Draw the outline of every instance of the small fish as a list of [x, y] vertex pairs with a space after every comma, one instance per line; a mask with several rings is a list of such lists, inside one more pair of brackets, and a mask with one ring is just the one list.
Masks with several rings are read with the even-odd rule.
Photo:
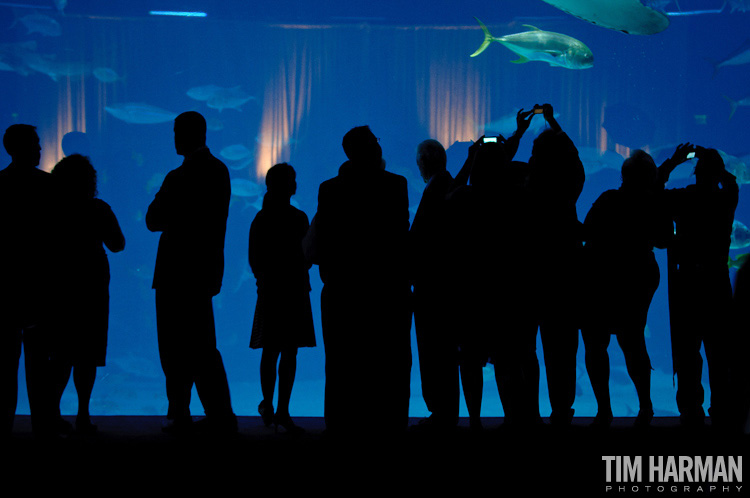
[[221, 112], [224, 109], [229, 108], [239, 110], [242, 105], [251, 100], [255, 98], [254, 97], [246, 93], [238, 86], [237, 87], [227, 88], [219, 88], [207, 101], [207, 105], [209, 108], [216, 109]]
[[231, 191], [232, 195], [240, 197], [248, 197], [259, 196], [262, 194], [262, 190], [261, 186], [251, 180], [238, 178], [231, 179]]
[[241, 144], [235, 144], [222, 148], [219, 154], [224, 158], [231, 161], [238, 161], [249, 157], [252, 152], [245, 146]]
[[29, 54], [23, 59], [26, 66], [33, 70], [48, 75], [53, 81], [57, 81], [62, 77], [75, 77], [84, 76], [90, 73], [90, 69], [87, 63], [74, 61], [61, 61], [56, 59], [53, 55], [39, 54]]
[[162, 123], [172, 121], [177, 117], [177, 113], [147, 104], [141, 103], [122, 103], [104, 107], [105, 111], [117, 118], [126, 122], [136, 124], [149, 124]]
[[731, 238], [730, 245], [730, 249], [738, 249], [750, 246], [750, 229], [744, 224], [738, 220], [734, 220], [732, 228]]
[[122, 79], [113, 69], [105, 67], [96, 67], [92, 72], [96, 79], [104, 83], [110, 83], [118, 81]]
[[748, 64], [750, 63], [750, 41], [746, 41], [743, 45], [721, 61], [716, 62], [709, 60], [714, 67], [713, 77], [715, 77], [717, 73], [721, 68], [729, 66], [738, 66]]
[[493, 41], [500, 43], [510, 50], [518, 54], [519, 58], [511, 62], [519, 64], [534, 61], [541, 61], [546, 62], [551, 66], [564, 67], [570, 69], [585, 69], [593, 66], [593, 55], [590, 49], [580, 41], [566, 35], [542, 30], [530, 25], [526, 25], [531, 31], [508, 35], [497, 38], [492, 36], [488, 29], [482, 22], [475, 18], [484, 32], [485, 39], [481, 45], [470, 57], [475, 57], [482, 53]]
[[738, 100], [734, 100], [727, 96], [723, 97], [729, 102], [730, 106], [730, 111], [729, 120], [731, 120], [738, 107], [743, 106], [743, 107], [750, 106], [750, 97], [746, 97]]
[[62, 35], [62, 30], [60, 24], [53, 18], [49, 16], [41, 14], [30, 14], [18, 19], [27, 29], [27, 34], [39, 33], [40, 35], [54, 37]]
[[740, 269], [750, 258], [750, 253], [741, 254], [734, 258], [732, 256], [728, 256], [728, 269]]
[[189, 89], [186, 93], [187, 96], [195, 100], [200, 101], [206, 101], [213, 97], [222, 87], [215, 85], [211, 84], [207, 85], [193, 87]]

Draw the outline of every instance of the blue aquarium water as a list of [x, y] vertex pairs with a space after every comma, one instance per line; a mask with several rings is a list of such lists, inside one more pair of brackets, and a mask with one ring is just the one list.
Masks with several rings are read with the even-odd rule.
[[[230, 167], [233, 189], [226, 239], [226, 266], [222, 291], [214, 300], [218, 345], [225, 362], [236, 414], [254, 415], [261, 397], [259, 377], [260, 351], [248, 349], [257, 289], [247, 262], [248, 231], [264, 193], [264, 174], [272, 164], [286, 160], [296, 168], [299, 188], [294, 200], [310, 219], [315, 214], [318, 184], [334, 175], [345, 158], [340, 139], [352, 126], [368, 124], [380, 139], [388, 169], [408, 178], [410, 204], [415, 211], [424, 187], [415, 164], [415, 145], [427, 138], [437, 139], [448, 149], [449, 169], [454, 175], [462, 165], [469, 143], [485, 133], [512, 134], [516, 110], [551, 102], [561, 124], [578, 147], [588, 175], [577, 207], [581, 221], [600, 192], [620, 186], [619, 167], [632, 150], [643, 147], [660, 163], [683, 141], [720, 149], [741, 183], [749, 181], [750, 45], [746, 45], [750, 16], [749, 0], [690, 0], [646, 2], [668, 15], [669, 27], [652, 35], [631, 35], [585, 22], [539, 0], [436, 0], [418, 5], [393, 0], [304, 2], [296, 0], [258, 1], [18, 0], [0, 4], [0, 129], [20, 122], [36, 125], [42, 142], [42, 167], [49, 171], [62, 156], [61, 139], [70, 131], [85, 132], [89, 154], [99, 174], [99, 196], [113, 207], [128, 241], [124, 252], [111, 255], [111, 309], [107, 365], [99, 369], [91, 406], [92, 415], [164, 415], [167, 403], [156, 338], [154, 295], [151, 284], [159, 234], [147, 231], [143, 215], [167, 172], [182, 163], [174, 151], [172, 121], [179, 112], [196, 109], [208, 119], [208, 147]], [[536, 28], [564, 34], [583, 42], [593, 56], [593, 67], [574, 69], [536, 61], [513, 63], [520, 56], [498, 42], [471, 58], [485, 37], [474, 17], [480, 19], [495, 38]], [[677, 414], [669, 334], [665, 251], [656, 250], [663, 277], [649, 312], [646, 340], [653, 364], [652, 391], [657, 416]], [[313, 266], [311, 295], [318, 347], [300, 350], [291, 408], [292, 415], [323, 416], [324, 355], [319, 308], [321, 281]], [[618, 345], [612, 340], [612, 397], [615, 416], [635, 415], [639, 406]], [[580, 345], [576, 415], [594, 416], [596, 408]], [[484, 416], [502, 416], [492, 369], [485, 370]], [[421, 395], [417, 354], [413, 348], [411, 416], [427, 415]], [[736, 220], [750, 224], [750, 200], [741, 184]], [[678, 187], [694, 182], [689, 165], [682, 165], [668, 185]], [[540, 116], [522, 142], [517, 159], [528, 159]], [[76, 413], [76, 395], [71, 382], [61, 404], [64, 415]], [[540, 390], [542, 416], [550, 414], [544, 370]], [[18, 413], [28, 413], [22, 364]], [[193, 13], [189, 15], [155, 15], [157, 10]], [[556, 240], [548, 240], [546, 250], [554, 258]], [[196, 395], [192, 412], [203, 414]], [[528, 261], [529, 268], [545, 265], [546, 261]], [[729, 253], [735, 257], [749, 249], [736, 248]], [[0, 165], [11, 159], [0, 150]]]

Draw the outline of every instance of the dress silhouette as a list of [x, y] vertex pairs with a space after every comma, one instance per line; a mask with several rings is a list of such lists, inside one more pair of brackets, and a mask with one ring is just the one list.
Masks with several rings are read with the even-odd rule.
[[[89, 404], [96, 376], [96, 367], [105, 366], [109, 317], [109, 294], [110, 272], [108, 259], [104, 246], [112, 252], [122, 251], [125, 246], [125, 239], [116, 217], [111, 208], [106, 202], [96, 197], [96, 171], [87, 158], [78, 154], [72, 154], [61, 160], [52, 171], [52, 176], [58, 179], [69, 220], [67, 224], [62, 252], [65, 256], [65, 264], [68, 274], [66, 292], [60, 296], [62, 305], [58, 333], [62, 338], [63, 361], [67, 363], [68, 373], [72, 365], [74, 381], [78, 398], [78, 414], [76, 420], [76, 430], [89, 433], [97, 428], [90, 421]], [[66, 375], [58, 387], [58, 397], [62, 394], [68, 379]]]
[[[289, 412], [289, 402], [296, 372], [297, 348], [316, 346], [309, 293], [311, 289], [308, 272], [311, 265], [306, 260], [303, 252], [302, 241], [309, 227], [307, 215], [290, 204], [290, 198], [296, 191], [295, 171], [290, 165], [283, 163], [272, 166], [266, 174], [266, 183], [268, 190], [263, 201], [263, 206], [252, 222], [249, 237], [249, 263], [257, 282], [258, 292], [250, 344], [253, 349], [262, 349], [260, 376], [264, 399], [259, 406], [259, 411], [266, 425], [277, 424], [289, 430], [299, 430], [292, 421]], [[273, 396], [277, 373], [277, 361], [279, 382], [278, 405], [274, 413]]]
[[176, 153], [185, 157], [181, 166], [169, 172], [147, 211], [146, 223], [149, 230], [161, 233], [157, 255], [153, 283], [156, 301], [157, 327], [160, 357], [166, 380], [167, 395], [169, 402], [166, 431], [180, 432], [193, 426], [190, 409], [191, 388], [195, 385], [206, 414], [200, 426], [212, 431], [237, 431], [236, 418], [232, 410], [228, 383], [222, 359], [217, 347], [212, 298], [220, 292], [224, 268], [224, 243], [231, 190], [228, 170], [224, 164], [213, 156], [205, 144], [206, 125], [203, 116], [193, 111], [179, 114], [174, 125]]

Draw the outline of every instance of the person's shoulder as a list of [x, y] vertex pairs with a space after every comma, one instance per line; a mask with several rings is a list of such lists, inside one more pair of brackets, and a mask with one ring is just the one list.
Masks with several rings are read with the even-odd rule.
[[93, 199], [93, 203], [94, 209], [101, 211], [112, 211], [112, 209], [110, 205], [105, 201], [97, 197]]
[[309, 218], [305, 212], [298, 208], [294, 206], [290, 205], [290, 211], [295, 219], [296, 220], [300, 222], [304, 222], [309, 224]]
[[385, 170], [384, 173], [384, 178], [386, 182], [395, 186], [399, 186], [399, 187], [407, 185], [407, 179], [402, 175]]

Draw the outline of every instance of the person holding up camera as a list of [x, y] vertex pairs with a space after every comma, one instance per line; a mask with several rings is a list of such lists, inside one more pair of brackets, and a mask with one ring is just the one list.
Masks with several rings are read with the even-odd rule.
[[695, 168], [695, 184], [682, 188], [664, 190], [665, 206], [675, 224], [675, 234], [668, 248], [669, 286], [669, 300], [674, 372], [677, 377], [677, 401], [681, 422], [688, 426], [700, 426], [704, 424], [701, 348], [703, 344], [708, 365], [711, 396], [709, 413], [714, 426], [726, 426], [731, 417], [733, 403], [730, 388], [732, 329], [732, 290], [727, 262], [735, 210], [738, 203], [738, 186], [735, 176], [727, 171], [718, 150], [694, 146], [688, 143], [679, 145], [674, 154], [659, 167], [660, 178], [665, 184], [674, 168], [693, 157], [699, 159]]

